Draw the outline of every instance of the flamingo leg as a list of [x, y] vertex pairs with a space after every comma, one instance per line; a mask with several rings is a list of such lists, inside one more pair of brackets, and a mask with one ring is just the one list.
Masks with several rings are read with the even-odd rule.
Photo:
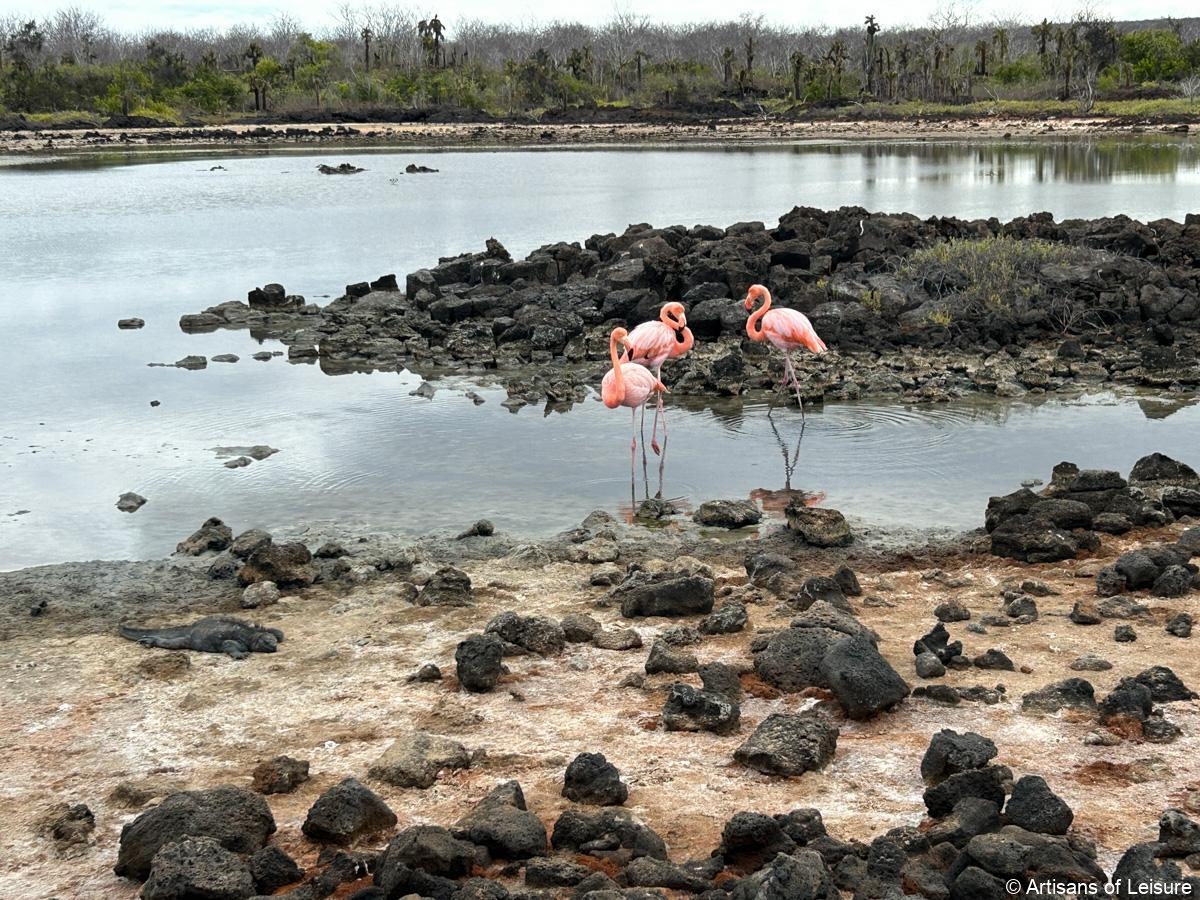
[[[650, 429], [650, 450], [654, 450], [654, 455], [658, 456], [661, 449], [666, 449], [667, 441], [667, 415], [662, 408], [662, 394], [660, 390], [654, 397], [654, 424]], [[662, 448], [659, 445], [659, 415], [662, 415]], [[662, 366], [654, 369], [654, 377], [662, 381]]]
[[785, 385], [789, 380], [795, 390], [796, 396], [802, 416], [802, 421], [805, 417], [805, 413], [804, 406], [797, 377], [795, 373], [791, 352], [790, 351], [785, 354]]
[[636, 507], [635, 477], [637, 440], [636, 438], [637, 428], [637, 408], [631, 409], [631, 497]]

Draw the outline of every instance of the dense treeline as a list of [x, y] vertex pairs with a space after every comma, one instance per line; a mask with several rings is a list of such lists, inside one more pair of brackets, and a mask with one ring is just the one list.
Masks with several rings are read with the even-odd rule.
[[1100, 96], [1200, 96], [1200, 19], [1120, 24], [1084, 13], [1067, 22], [974, 24], [950, 11], [918, 29], [891, 30], [871, 15], [858, 30], [782, 29], [757, 16], [724, 23], [666, 26], [623, 12], [600, 28], [567, 23], [523, 27], [419, 18], [408, 9], [385, 6], [358, 9], [342, 6], [337, 25], [326, 34], [312, 35], [284, 14], [262, 27], [123, 35], [106, 28], [97, 15], [72, 7], [43, 20], [0, 19], [0, 111], [53, 118], [56, 114], [141, 115], [174, 121], [241, 114], [387, 106], [413, 108], [455, 106], [509, 116], [575, 107], [618, 106], [696, 107], [729, 100], [777, 111], [792, 105], [913, 101], [954, 104], [982, 100], [1071, 100], [1085, 113]]

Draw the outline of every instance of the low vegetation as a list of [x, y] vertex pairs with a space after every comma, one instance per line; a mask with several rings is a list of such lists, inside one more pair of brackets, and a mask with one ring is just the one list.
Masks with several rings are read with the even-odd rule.
[[979, 239], [956, 239], [936, 244], [913, 253], [897, 269], [897, 277], [920, 285], [937, 302], [926, 318], [934, 324], [946, 326], [991, 318], [1003, 321], [1018, 321], [1033, 310], [1044, 310], [1061, 331], [1097, 323], [1089, 318], [1088, 310], [1076, 308], [1071, 298], [1060, 291], [1046, 291], [1047, 270], [1051, 267], [1093, 269], [1108, 260], [1107, 252], [1036, 239], [1018, 239], [999, 236]]
[[168, 121], [227, 120], [247, 114], [318, 114], [329, 111], [464, 108], [500, 116], [541, 116], [559, 111], [658, 107], [707, 112], [802, 113], [844, 106], [873, 115], [1022, 113], [1036, 115], [1090, 112], [1120, 115], [1195, 115], [1200, 113], [1200, 18], [1126, 25], [1084, 13], [1067, 22], [976, 24], [950, 6], [921, 28], [891, 30], [869, 15], [861, 29], [789, 29], [773, 26], [761, 16], [745, 15], [737, 21], [679, 26], [655, 25], [646, 17], [620, 11], [602, 28], [565, 23], [519, 27], [468, 21], [449, 23], [387, 6], [358, 9], [343, 5], [337, 26], [317, 36], [284, 14], [264, 25], [209, 31], [121, 34], [108, 29], [97, 15], [72, 6], [41, 21], [0, 16], [0, 114], [77, 118], [140, 115]]

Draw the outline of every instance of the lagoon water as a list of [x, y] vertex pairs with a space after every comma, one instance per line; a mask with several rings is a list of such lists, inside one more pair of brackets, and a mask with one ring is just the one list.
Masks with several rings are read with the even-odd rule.
[[[412, 271], [497, 238], [517, 257], [545, 243], [619, 230], [633, 222], [727, 225], [756, 218], [770, 225], [796, 204], [1005, 219], [1045, 209], [1062, 218], [1126, 214], [1146, 220], [1192, 213], [1200, 184], [1200, 147], [1194, 139], [1142, 141], [846, 144], [748, 148], [469, 152], [364, 151], [232, 152], [65, 158], [0, 158], [0, 355], [0, 570], [72, 559], [161, 557], [210, 514], [234, 526], [294, 530], [299, 523], [333, 523], [347, 528], [456, 531], [485, 516], [505, 531], [536, 535], [569, 527], [596, 506], [619, 512], [630, 503], [628, 417], [591, 399], [564, 413], [501, 408], [502, 390], [481, 389], [485, 404], [474, 406], [461, 383], [443, 385], [432, 400], [409, 395], [421, 380], [410, 372], [328, 376], [317, 367], [248, 358], [263, 346], [243, 332], [183, 335], [177, 318], [274, 280], [318, 303], [339, 295], [346, 283]], [[880, 525], [963, 529], [979, 525], [987, 495], [1013, 489], [1025, 477], [1044, 477], [1059, 459], [1126, 470], [1140, 454], [1158, 449], [1199, 464], [1200, 414], [1189, 398], [1103, 397], [1011, 404], [981, 399], [935, 408], [863, 403], [832, 405], [810, 414], [791, 487], [824, 493], [826, 503]], [[763, 402], [707, 404], [702, 398], [673, 397], [662, 493], [691, 503], [785, 487], [784, 460], [772, 424], [788, 445], [797, 437], [798, 413], [781, 409], [769, 420]], [[245, 469], [227, 470], [211, 448], [263, 443], [282, 451]], [[238, 353], [241, 362], [188, 371], [145, 364], [220, 353]], [[355, 176], [320, 176], [315, 166], [347, 161], [367, 169]], [[150, 501], [132, 516], [114, 508], [123, 491], [137, 491]], [[140, 331], [117, 331], [116, 320], [129, 315], [147, 320]], [[410, 161], [437, 167], [434, 175], [403, 175]]]

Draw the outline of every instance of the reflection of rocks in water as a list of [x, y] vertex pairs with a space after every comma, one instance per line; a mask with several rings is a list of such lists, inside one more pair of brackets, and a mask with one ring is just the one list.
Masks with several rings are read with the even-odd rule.
[[1152, 420], [1165, 419], [1183, 409], [1196, 405], [1200, 399], [1194, 396], [1185, 397], [1139, 397], [1137, 403], [1145, 417]]

